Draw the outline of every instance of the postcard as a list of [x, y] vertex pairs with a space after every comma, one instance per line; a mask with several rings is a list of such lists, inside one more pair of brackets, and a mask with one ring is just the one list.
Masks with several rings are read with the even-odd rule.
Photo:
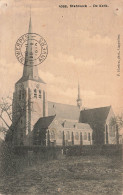
[[123, 67], [122, 62], [123, 46], [123, 0], [34, 0], [0, 0], [0, 195], [10, 194], [11, 195], [44, 195], [61, 194], [67, 195], [71, 194], [84, 195], [122, 195], [122, 155], [123, 133]]

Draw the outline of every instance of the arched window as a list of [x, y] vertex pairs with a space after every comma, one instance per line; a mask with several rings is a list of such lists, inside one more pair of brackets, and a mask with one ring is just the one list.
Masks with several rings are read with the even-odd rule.
[[84, 140], [87, 140], [87, 133], [85, 131], [84, 136]]
[[37, 98], [37, 91], [38, 90], [34, 89], [34, 97]]
[[84, 144], [83, 143], [82, 132], [80, 132], [80, 145]]
[[61, 131], [59, 131], [58, 134], [59, 139], [62, 139], [63, 137], [63, 132]]
[[24, 90], [22, 90], [22, 99], [24, 99]]
[[55, 140], [55, 134], [54, 130], [51, 130], [50, 133], [50, 139]]
[[115, 137], [116, 126], [115, 125], [111, 126], [113, 125], [109, 125], [109, 136], [111, 137]]
[[68, 130], [66, 133], [66, 139], [69, 140], [70, 140], [70, 132]]
[[45, 103], [45, 91], [43, 91], [43, 100]]
[[77, 131], [75, 134], [75, 139], [78, 140], [79, 140], [79, 133]]
[[39, 136], [40, 130], [41, 129], [37, 129], [36, 133], [37, 135], [38, 136]]
[[106, 123], [106, 144], [108, 144], [108, 125]]
[[21, 100], [21, 90], [19, 90], [19, 100]]
[[39, 97], [41, 100], [41, 90], [39, 90]]
[[91, 139], [90, 134], [90, 133], [88, 133], [88, 141], [90, 141], [90, 137]]

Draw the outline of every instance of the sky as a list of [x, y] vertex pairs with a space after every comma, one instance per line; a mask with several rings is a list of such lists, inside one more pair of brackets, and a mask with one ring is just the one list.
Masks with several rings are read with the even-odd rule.
[[[44, 62], [38, 66], [39, 74], [42, 79], [47, 83], [48, 93], [48, 100], [62, 103], [76, 105], [78, 82], [79, 80], [81, 91], [81, 95], [83, 107], [92, 108], [112, 105], [113, 109], [116, 114], [122, 112], [123, 108], [123, 103], [122, 99], [123, 95], [123, 74], [122, 57], [123, 49], [121, 44], [120, 51], [120, 76], [117, 76], [118, 54], [118, 35], [120, 35], [120, 42], [123, 43], [123, 0], [51, 0], [20, 1], [18, 0], [1, 0], [0, 3], [0, 91], [1, 89], [0, 97], [12, 96], [15, 82], [22, 76], [23, 69], [23, 65], [19, 63], [15, 55], [15, 44], [19, 37], [28, 32], [30, 13], [30, 5], [31, 7], [31, 12], [33, 32], [39, 34], [47, 41], [48, 47], [48, 55]], [[79, 5], [83, 5], [87, 4], [88, 7], [74, 8], [69, 7], [70, 4]], [[94, 4], [98, 5], [107, 3], [108, 7], [93, 7]], [[65, 5], [69, 8], [60, 8], [59, 5]]]

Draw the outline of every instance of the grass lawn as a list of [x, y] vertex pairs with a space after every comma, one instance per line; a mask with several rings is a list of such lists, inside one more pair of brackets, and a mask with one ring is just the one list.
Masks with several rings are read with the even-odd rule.
[[48, 195], [52, 194], [77, 195], [103, 195], [107, 194], [114, 195], [121, 195], [122, 177], [121, 172], [121, 168], [122, 162], [118, 157], [94, 156], [84, 156], [78, 157], [66, 157], [62, 159], [58, 160], [43, 161], [39, 163], [35, 166], [28, 167], [19, 173], [8, 176], [1, 178], [0, 183], [0, 194], [5, 195], [3, 194], [19, 195], [23, 194], [32, 195], [41, 195], [45, 194]]

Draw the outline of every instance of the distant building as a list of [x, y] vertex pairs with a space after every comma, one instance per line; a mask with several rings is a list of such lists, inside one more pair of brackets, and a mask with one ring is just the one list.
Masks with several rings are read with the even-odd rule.
[[[48, 102], [47, 97], [47, 86], [45, 82], [39, 77], [38, 72], [38, 67], [32, 64], [28, 65], [26, 63], [28, 60], [28, 54], [26, 58], [21, 79], [18, 80], [15, 85], [15, 90], [13, 94], [13, 114], [12, 125], [14, 129], [13, 145], [25, 145], [29, 146], [36, 145], [48, 146], [83, 145], [87, 145], [98, 144], [116, 144], [116, 133], [115, 128], [110, 126], [110, 120], [114, 115], [111, 107], [98, 108], [94, 109], [82, 110], [82, 101], [80, 95], [80, 87], [78, 84], [78, 91], [77, 106], [68, 105], [52, 102]], [[33, 43], [29, 40], [27, 40], [27, 52], [32, 51], [32, 45]], [[29, 33], [32, 33], [32, 28], [31, 19], [30, 17], [29, 29]]]

